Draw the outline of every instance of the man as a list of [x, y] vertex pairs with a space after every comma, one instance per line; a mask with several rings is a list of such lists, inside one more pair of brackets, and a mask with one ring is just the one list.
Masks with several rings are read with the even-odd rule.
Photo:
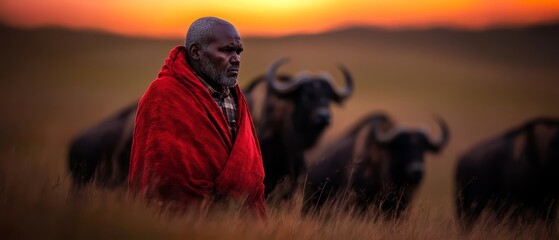
[[252, 120], [244, 97], [237, 83], [237, 79], [240, 63], [240, 55], [243, 50], [241, 39], [234, 26], [225, 20], [213, 17], [206, 17], [194, 21], [187, 32], [185, 45], [174, 48], [170, 53], [157, 77], [151, 84], [139, 102], [133, 138], [129, 179], [129, 189], [132, 194], [143, 196], [167, 208], [178, 209], [206, 206], [225, 200], [240, 201], [246, 209], [251, 209], [261, 216], [267, 216], [263, 193], [264, 189], [263, 181], [264, 177], [261, 155]]

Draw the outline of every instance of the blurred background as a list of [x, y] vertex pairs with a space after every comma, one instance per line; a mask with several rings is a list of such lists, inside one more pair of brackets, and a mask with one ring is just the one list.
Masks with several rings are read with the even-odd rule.
[[133, 102], [138, 100], [159, 71], [167, 54], [175, 46], [183, 44], [185, 32], [192, 21], [203, 16], [211, 15], [226, 19], [235, 25], [243, 38], [244, 49], [239, 79], [241, 87], [248, 85], [252, 79], [265, 72], [273, 61], [282, 57], [290, 57], [291, 61], [279, 70], [290, 73], [304, 70], [329, 72], [340, 81], [342, 76], [335, 66], [341, 63], [348, 67], [356, 82], [355, 94], [341, 106], [334, 106], [333, 123], [324, 135], [321, 144], [338, 135], [361, 117], [372, 111], [384, 111], [406, 126], [425, 126], [435, 134], [439, 134], [432, 114], [439, 114], [448, 122], [451, 132], [450, 144], [441, 154], [427, 157], [425, 178], [414, 204], [438, 211], [447, 219], [453, 216], [452, 186], [454, 166], [459, 154], [478, 142], [538, 116], [559, 117], [559, 1], [538, 0], [380, 1], [342, 0], [276, 1], [194, 1], [116, 0], [104, 1], [82, 0], [0, 0], [0, 158], [2, 169], [0, 179], [4, 190], [13, 184], [22, 192], [9, 201], [42, 202], [31, 189], [53, 188], [70, 180], [66, 168], [68, 142], [76, 135]]

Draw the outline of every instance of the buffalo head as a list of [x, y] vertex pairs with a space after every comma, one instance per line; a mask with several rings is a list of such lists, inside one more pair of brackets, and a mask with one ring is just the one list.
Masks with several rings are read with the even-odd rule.
[[317, 75], [313, 75], [307, 72], [301, 72], [292, 77], [286, 76], [277, 76], [278, 68], [289, 60], [285, 58], [277, 61], [272, 64], [265, 76], [266, 81], [271, 93], [276, 95], [280, 98], [290, 100], [293, 104], [293, 108], [291, 116], [294, 130], [300, 134], [302, 146], [307, 149], [316, 143], [316, 141], [325, 128], [330, 125], [331, 119], [330, 102], [334, 102], [340, 104], [352, 94], [353, 90], [353, 83], [352, 78], [348, 70], [343, 66], [339, 66], [345, 81], [345, 87], [339, 88], [335, 86], [333, 78], [329, 74], [325, 73]]
[[[399, 126], [395, 126], [388, 130], [383, 130], [381, 125], [375, 126], [374, 133], [374, 139], [381, 149], [385, 149], [386, 155], [390, 160], [389, 163], [390, 175], [393, 181], [397, 184], [418, 184], [422, 179], [424, 171], [424, 156], [426, 152], [432, 152], [437, 153], [448, 143], [449, 133], [448, 126], [442, 118], [438, 118], [437, 122], [441, 130], [441, 136], [435, 141], [425, 130], [415, 129], [407, 129]], [[369, 148], [374, 151], [375, 148]]]
[[345, 202], [348, 191], [355, 193], [354, 197], [355, 205], [359, 213], [366, 213], [371, 205], [377, 207], [388, 217], [399, 217], [407, 208], [424, 174], [424, 156], [426, 152], [438, 152], [447, 144], [449, 137], [449, 128], [441, 118], [437, 119], [441, 132], [441, 137], [434, 141], [426, 131], [404, 128], [397, 124], [387, 115], [383, 113], [374, 113], [363, 118], [349, 131], [330, 143], [320, 155], [320, 159], [308, 172], [305, 187], [303, 213], [317, 212], [329, 200]]

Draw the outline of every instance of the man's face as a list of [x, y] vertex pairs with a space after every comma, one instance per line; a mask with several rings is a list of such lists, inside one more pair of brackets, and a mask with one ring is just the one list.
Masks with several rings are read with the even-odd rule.
[[231, 26], [224, 24], [217, 24], [213, 32], [214, 37], [202, 52], [200, 59], [201, 64], [200, 69], [202, 73], [222, 86], [231, 87], [235, 86], [237, 82], [238, 73], [240, 65], [240, 55], [243, 50], [241, 39], [237, 31]]

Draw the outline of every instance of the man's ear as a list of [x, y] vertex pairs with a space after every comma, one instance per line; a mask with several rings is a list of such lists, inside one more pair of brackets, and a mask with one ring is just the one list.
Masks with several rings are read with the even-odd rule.
[[192, 59], [198, 61], [200, 59], [202, 50], [198, 44], [191, 44], [189, 48], [186, 50], [189, 52]]

